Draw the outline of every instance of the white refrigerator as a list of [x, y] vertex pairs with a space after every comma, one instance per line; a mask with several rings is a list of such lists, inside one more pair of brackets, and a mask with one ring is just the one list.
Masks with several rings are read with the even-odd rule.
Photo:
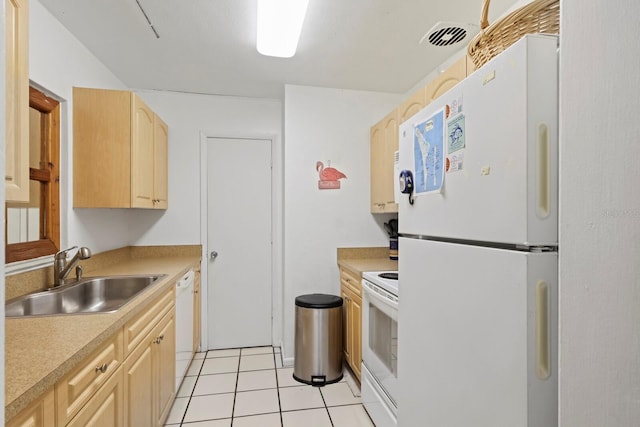
[[398, 419], [399, 427], [557, 427], [558, 157], [558, 40], [556, 36], [527, 35], [400, 126], [399, 167], [413, 174], [413, 195], [402, 193], [399, 206]]

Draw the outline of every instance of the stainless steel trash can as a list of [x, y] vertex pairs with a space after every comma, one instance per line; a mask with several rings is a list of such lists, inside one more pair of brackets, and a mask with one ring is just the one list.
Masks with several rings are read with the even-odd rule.
[[294, 371], [293, 376], [297, 381], [315, 386], [322, 386], [340, 381], [343, 377], [342, 364], [342, 310], [343, 300], [339, 296], [323, 294], [309, 294], [295, 297], [295, 318]]

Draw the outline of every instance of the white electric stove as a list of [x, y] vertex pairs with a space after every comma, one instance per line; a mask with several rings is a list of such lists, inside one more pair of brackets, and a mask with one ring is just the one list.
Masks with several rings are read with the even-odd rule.
[[363, 279], [391, 293], [397, 297], [398, 295], [398, 271], [373, 271], [371, 272], [363, 272]]
[[397, 325], [399, 300], [398, 295], [398, 271], [363, 272], [362, 286], [363, 292], [362, 319], [362, 402], [377, 427], [395, 427], [397, 423], [397, 360], [398, 340]]

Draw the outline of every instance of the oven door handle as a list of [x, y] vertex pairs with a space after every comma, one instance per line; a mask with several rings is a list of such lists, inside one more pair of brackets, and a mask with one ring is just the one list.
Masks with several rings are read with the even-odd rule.
[[392, 295], [383, 290], [379, 290], [376, 286], [372, 285], [367, 282], [363, 281], [363, 289], [367, 296], [371, 299], [388, 306], [396, 311], [398, 308], [398, 304], [397, 297], [395, 301], [386, 296], [385, 294]]

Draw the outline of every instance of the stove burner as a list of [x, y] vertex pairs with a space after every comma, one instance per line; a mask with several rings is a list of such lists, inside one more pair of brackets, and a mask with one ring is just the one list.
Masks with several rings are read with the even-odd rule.
[[380, 273], [378, 276], [382, 278], [387, 279], [398, 280], [398, 273], [396, 272], [389, 272], [385, 273]]

